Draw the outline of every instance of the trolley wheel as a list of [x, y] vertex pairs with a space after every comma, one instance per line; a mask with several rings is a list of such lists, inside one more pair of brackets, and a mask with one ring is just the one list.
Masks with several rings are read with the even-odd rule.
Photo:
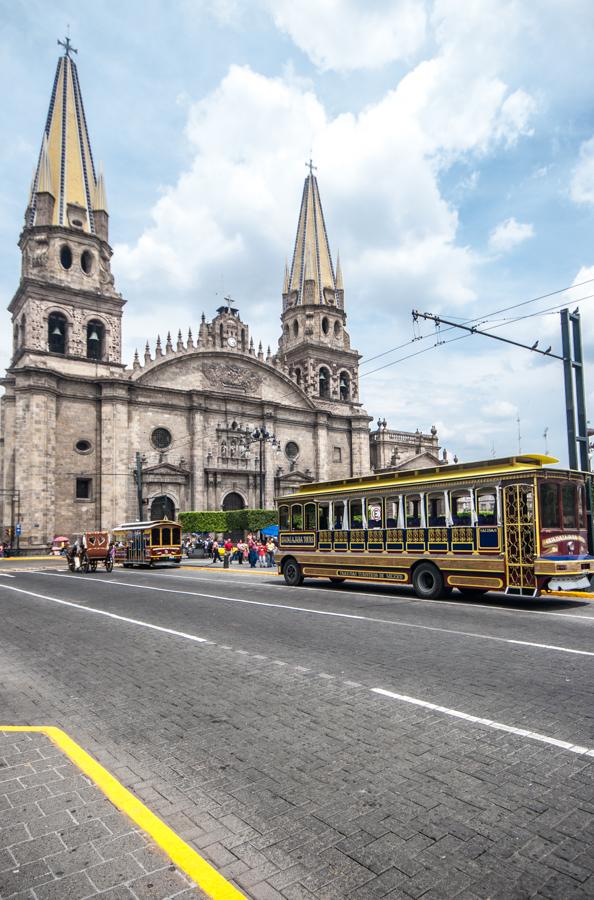
[[105, 568], [108, 573], [112, 573], [114, 565], [113, 559], [110, 555], [105, 561]]
[[97, 570], [97, 562], [98, 561], [94, 560], [90, 562], [90, 568], [91, 572], [95, 573]]
[[89, 560], [87, 555], [85, 553], [81, 558], [81, 571], [86, 574], [89, 572], [90, 566]]
[[444, 579], [439, 569], [431, 563], [427, 562], [422, 562], [414, 569], [412, 577], [413, 585], [417, 596], [423, 599], [436, 599], [443, 596], [445, 591]]
[[343, 583], [346, 579], [342, 577], [330, 577], [329, 580], [332, 584], [338, 585]]
[[289, 558], [283, 565], [282, 571], [286, 584], [290, 586], [300, 586], [303, 581], [303, 576], [299, 565], [294, 558]]

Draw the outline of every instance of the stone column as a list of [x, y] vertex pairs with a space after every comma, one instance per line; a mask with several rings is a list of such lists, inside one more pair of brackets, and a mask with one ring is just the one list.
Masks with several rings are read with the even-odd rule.
[[352, 449], [352, 458], [351, 462], [352, 474], [354, 476], [366, 475], [370, 473], [370, 455], [369, 432], [369, 417], [351, 418], [351, 425], [352, 439], [351, 443]]
[[[21, 520], [21, 545], [25, 547], [46, 547], [53, 539], [56, 527], [56, 488], [56, 396], [52, 389], [53, 378], [42, 373], [34, 373], [27, 385], [17, 385], [15, 420], [14, 487], [20, 490]], [[8, 516], [10, 524], [10, 498], [8, 498]], [[67, 501], [71, 506], [71, 497]]]
[[206, 455], [205, 442], [206, 438], [205, 431], [205, 418], [199, 397], [193, 391], [190, 400], [191, 405], [190, 410], [191, 435], [190, 454], [191, 486], [190, 509], [195, 511], [206, 509], [205, 475], [204, 471]]
[[136, 494], [133, 475], [134, 463], [134, 455], [129, 445], [128, 422], [128, 388], [126, 384], [109, 382], [101, 384], [101, 425], [100, 429], [101, 441], [102, 473], [101, 498], [101, 528], [110, 529], [127, 520], [136, 520], [138, 513], [135, 501]]
[[323, 412], [317, 412], [316, 417], [314, 435], [315, 454], [316, 480], [325, 480], [328, 478], [329, 458], [328, 425], [328, 414]]

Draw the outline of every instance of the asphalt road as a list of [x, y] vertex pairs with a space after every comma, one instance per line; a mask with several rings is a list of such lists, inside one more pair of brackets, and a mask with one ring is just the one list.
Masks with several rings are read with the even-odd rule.
[[121, 570], [87, 576], [3, 566], [0, 570], [0, 724], [58, 724], [92, 754], [248, 896], [265, 900], [313, 898], [594, 897], [594, 603], [575, 600], [509, 601], [501, 596], [475, 603], [463, 600], [423, 602], [404, 589], [348, 584], [336, 589], [321, 581], [290, 589], [275, 574], [212, 570]]

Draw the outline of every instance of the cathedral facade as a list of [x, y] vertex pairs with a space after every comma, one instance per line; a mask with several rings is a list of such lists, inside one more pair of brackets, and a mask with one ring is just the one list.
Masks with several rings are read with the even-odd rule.
[[19, 244], [22, 256], [21, 280], [9, 307], [13, 328], [12, 358], [4, 378], [0, 414], [0, 523], [5, 528], [18, 522], [23, 551], [46, 546], [56, 534], [68, 535], [86, 528], [110, 528], [126, 520], [177, 515], [180, 510], [272, 506], [275, 493], [285, 493], [305, 481], [361, 475], [370, 470], [369, 418], [359, 400], [358, 352], [351, 347], [346, 325], [345, 298], [340, 262], [333, 265], [316, 176], [311, 168], [305, 180], [291, 267], [286, 267], [282, 296], [281, 335], [276, 353], [255, 346], [248, 327], [231, 301], [219, 308], [211, 322], [204, 317], [195, 333], [160, 338], [128, 367], [122, 363], [121, 330], [125, 301], [113, 282], [105, 182], [93, 159], [76, 66], [67, 47], [57, 66], [42, 144]]

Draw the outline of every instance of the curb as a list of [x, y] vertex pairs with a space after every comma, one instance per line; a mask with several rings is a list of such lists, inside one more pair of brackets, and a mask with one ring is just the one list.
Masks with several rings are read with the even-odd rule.
[[153, 840], [186, 875], [213, 900], [245, 900], [245, 896], [229, 882], [127, 789], [99, 763], [61, 729], [53, 726], [8, 726], [0, 725], [0, 732], [30, 732], [44, 733], [58, 748], [62, 750], [83, 773], [89, 777], [113, 804], [148, 834]]

